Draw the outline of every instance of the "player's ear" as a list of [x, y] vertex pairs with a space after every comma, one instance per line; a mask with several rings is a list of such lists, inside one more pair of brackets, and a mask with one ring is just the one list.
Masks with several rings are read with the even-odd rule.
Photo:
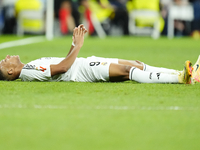
[[8, 75], [12, 75], [14, 72], [14, 70], [12, 69], [10, 69], [6, 72], [8, 72]]

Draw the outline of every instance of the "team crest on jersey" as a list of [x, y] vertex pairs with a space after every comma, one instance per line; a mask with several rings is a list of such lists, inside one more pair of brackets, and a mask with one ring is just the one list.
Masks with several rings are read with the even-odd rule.
[[102, 62], [101, 65], [105, 66], [105, 65], [109, 64], [106, 62]]

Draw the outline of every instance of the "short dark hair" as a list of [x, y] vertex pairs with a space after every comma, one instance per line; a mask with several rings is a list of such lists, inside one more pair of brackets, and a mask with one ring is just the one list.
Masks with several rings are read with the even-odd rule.
[[6, 80], [6, 79], [3, 75], [2, 71], [0, 69], [0, 80]]

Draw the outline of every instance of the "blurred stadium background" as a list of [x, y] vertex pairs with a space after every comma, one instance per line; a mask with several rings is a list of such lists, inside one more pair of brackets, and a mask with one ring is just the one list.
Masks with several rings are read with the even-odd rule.
[[0, 35], [9, 34], [13, 34], [18, 36], [22, 36], [26, 34], [31, 35], [31, 34], [38, 35], [46, 35], [47, 39], [51, 39], [56, 36], [71, 35], [74, 27], [82, 23], [89, 29], [89, 36], [98, 36], [101, 38], [108, 36], [120, 36], [124, 35], [137, 36], [150, 36], [153, 38], [159, 38], [161, 34], [169, 38], [185, 36], [191, 36], [197, 39], [200, 37], [200, 0], [0, 0]]

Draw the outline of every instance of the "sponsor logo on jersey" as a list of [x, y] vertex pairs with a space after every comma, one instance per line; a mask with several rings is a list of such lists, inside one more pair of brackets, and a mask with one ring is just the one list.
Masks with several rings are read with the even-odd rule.
[[23, 69], [36, 70], [44, 72], [46, 69], [47, 68], [41, 67], [43, 66], [37, 67], [34, 65], [26, 64], [23, 68]]
[[105, 65], [109, 64], [106, 62], [102, 62], [101, 65], [105, 66]]
[[24, 69], [35, 69], [35, 65], [26, 64], [23, 68]]

